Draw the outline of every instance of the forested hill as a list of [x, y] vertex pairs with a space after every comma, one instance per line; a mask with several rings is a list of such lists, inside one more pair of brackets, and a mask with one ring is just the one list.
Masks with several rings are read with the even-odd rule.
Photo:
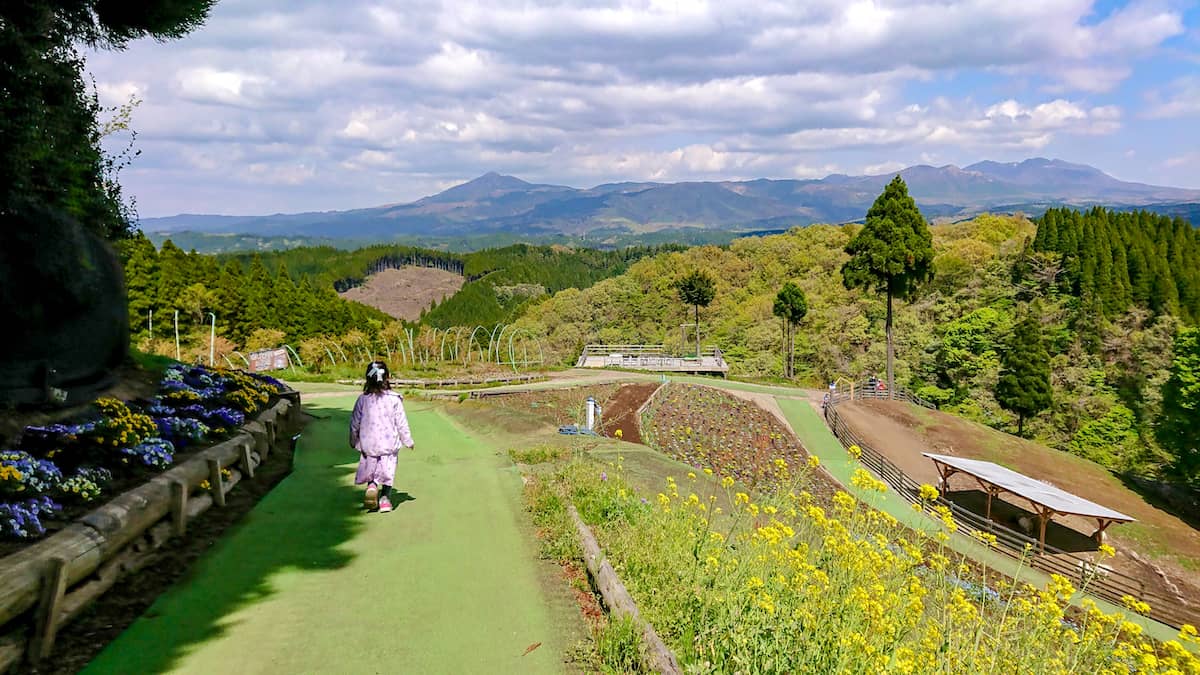
[[[1117, 469], [1146, 473], [1168, 464], [1172, 451], [1158, 442], [1154, 431], [1162, 422], [1163, 396], [1180, 328], [1194, 325], [1197, 315], [1189, 307], [1198, 258], [1198, 231], [1179, 221], [1138, 213], [1127, 215], [1098, 210], [1085, 213], [1053, 211], [1043, 225], [1018, 217], [984, 215], [969, 221], [933, 227], [935, 279], [912, 304], [896, 303], [897, 382], [953, 412], [1005, 430], [1015, 430], [1016, 417], [1000, 407], [993, 393], [1013, 326], [1026, 316], [1038, 317], [1051, 359], [1054, 404], [1025, 428], [1048, 443]], [[573, 360], [584, 343], [663, 343], [681, 350], [678, 325], [690, 321], [691, 308], [680, 303], [673, 280], [697, 268], [716, 279], [716, 298], [701, 314], [706, 341], [723, 349], [736, 376], [777, 377], [782, 371], [782, 326], [771, 310], [782, 284], [793, 280], [807, 295], [809, 311], [797, 330], [797, 376], [817, 386], [839, 375], [859, 380], [885, 371], [884, 296], [843, 287], [840, 269], [848, 257], [844, 249], [860, 225], [799, 227], [783, 235], [737, 240], [729, 248], [701, 247], [639, 261], [624, 274], [583, 290], [568, 290], [529, 308], [517, 324], [546, 339], [546, 347], [565, 363]], [[1071, 234], [1052, 239], [1051, 229]]]
[[399, 246], [375, 246], [349, 251], [326, 247], [299, 248], [281, 252], [211, 256], [185, 252], [167, 239], [159, 251], [142, 235], [122, 244], [132, 333], [137, 341], [171, 339], [175, 312], [179, 311], [182, 334], [197, 340], [213, 313], [216, 317], [218, 335], [236, 345], [246, 346], [255, 330], [280, 331], [279, 341], [298, 342], [311, 337], [341, 335], [355, 329], [372, 335], [393, 320], [376, 309], [340, 298], [335, 291], [352, 287], [375, 270], [404, 265], [435, 267], [464, 275], [468, 281], [460, 291], [421, 316], [422, 323], [441, 328], [457, 325], [494, 325], [511, 319], [527, 302], [567, 288], [585, 288], [598, 281], [624, 272], [632, 261], [665, 252], [683, 250], [681, 246], [634, 247], [613, 251], [546, 246], [517, 245], [462, 254]]
[[1033, 249], [1060, 255], [1062, 264], [1061, 279], [1091, 314], [1113, 318], [1133, 307], [1141, 307], [1159, 314], [1175, 314], [1192, 323], [1200, 321], [1200, 249], [1195, 230], [1185, 220], [1144, 212], [1116, 213], [1096, 208], [1085, 213], [1064, 209], [1052, 209], [1040, 218]]
[[523, 304], [533, 299], [569, 288], [585, 288], [600, 280], [624, 272], [630, 262], [661, 253], [682, 250], [678, 245], [640, 246], [608, 251], [580, 248], [517, 244], [506, 247], [459, 254], [409, 247], [380, 245], [347, 251], [326, 247], [303, 248], [260, 254], [236, 254], [227, 257], [247, 263], [258, 258], [269, 268], [285, 268], [292, 274], [308, 278], [313, 286], [343, 290], [357, 284], [374, 269], [408, 263], [451, 270], [463, 274], [468, 281], [459, 292], [434, 307], [422, 316], [422, 323], [442, 328], [458, 325], [490, 325], [509, 320]]

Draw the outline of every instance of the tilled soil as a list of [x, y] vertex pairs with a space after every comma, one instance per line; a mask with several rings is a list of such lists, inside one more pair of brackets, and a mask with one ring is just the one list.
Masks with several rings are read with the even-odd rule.
[[624, 384], [603, 407], [603, 432], [605, 436], [616, 438], [619, 430], [621, 440], [639, 444], [643, 442], [637, 411], [654, 393], [660, 387], [660, 383]]

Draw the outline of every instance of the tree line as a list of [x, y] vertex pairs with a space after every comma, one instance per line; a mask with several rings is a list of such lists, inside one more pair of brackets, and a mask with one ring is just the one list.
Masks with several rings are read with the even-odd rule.
[[135, 341], [171, 337], [176, 310], [184, 331], [192, 332], [209, 327], [210, 313], [215, 314], [217, 331], [225, 339], [241, 345], [256, 329], [282, 330], [284, 340], [295, 342], [316, 335], [340, 334], [352, 329], [378, 329], [389, 317], [372, 308], [340, 298], [332, 287], [315, 284], [307, 277], [293, 275], [282, 262], [272, 270], [261, 256], [220, 260], [216, 257], [184, 252], [167, 239], [159, 251], [140, 233], [118, 246], [124, 263], [131, 333]]

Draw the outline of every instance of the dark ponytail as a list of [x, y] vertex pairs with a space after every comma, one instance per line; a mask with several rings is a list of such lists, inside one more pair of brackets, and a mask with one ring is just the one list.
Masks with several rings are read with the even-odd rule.
[[390, 372], [386, 364], [381, 361], [373, 361], [368, 365], [365, 376], [365, 382], [363, 390], [364, 394], [377, 394], [390, 390]]

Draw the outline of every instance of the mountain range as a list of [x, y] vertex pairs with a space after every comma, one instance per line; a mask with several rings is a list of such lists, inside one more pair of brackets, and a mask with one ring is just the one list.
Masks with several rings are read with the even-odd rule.
[[[859, 176], [836, 174], [821, 179], [659, 183], [647, 182], [608, 183], [585, 189], [556, 185], [530, 183], [511, 176], [489, 173], [473, 180], [410, 203], [340, 211], [248, 216], [183, 215], [141, 219], [140, 226], [148, 233], [184, 232], [387, 239], [402, 236], [455, 236], [504, 233], [531, 236], [561, 234], [588, 235], [653, 231], [686, 227], [747, 231], [778, 229], [814, 223], [838, 223], [859, 220], [895, 173]], [[899, 171], [925, 216], [932, 219], [965, 217], [984, 211], [1021, 211], [1033, 214], [1053, 205], [1143, 207], [1179, 215], [1194, 215], [1200, 202], [1200, 190], [1157, 186], [1121, 181], [1093, 167], [1054, 159], [1035, 158], [1007, 163], [984, 161], [964, 167], [917, 165]]]

